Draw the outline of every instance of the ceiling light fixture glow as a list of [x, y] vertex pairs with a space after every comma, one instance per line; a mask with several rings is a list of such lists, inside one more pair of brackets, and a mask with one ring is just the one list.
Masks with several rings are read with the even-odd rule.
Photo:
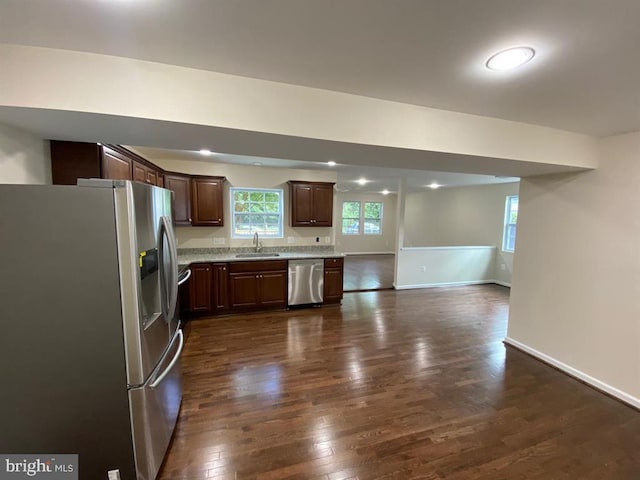
[[336, 164], [336, 162], [332, 160], [331, 160], [326, 163], [330, 166], [335, 166]]
[[199, 152], [201, 155], [208, 156], [212, 154], [212, 152], [210, 150], [206, 149], [201, 149]]
[[535, 55], [535, 50], [530, 47], [514, 47], [499, 52], [493, 55], [487, 60], [486, 65], [487, 68], [495, 71], [503, 71], [512, 69], [520, 66], [530, 61]]
[[369, 182], [368, 181], [368, 180], [364, 178], [361, 178], [357, 180], [357, 183], [360, 185], [364, 185]]
[[384, 189], [382, 192], [383, 195], [387, 195], [391, 192], [387, 189]]
[[440, 187], [441, 185], [436, 182], [433, 182], [427, 186], [432, 189], [436, 189]]

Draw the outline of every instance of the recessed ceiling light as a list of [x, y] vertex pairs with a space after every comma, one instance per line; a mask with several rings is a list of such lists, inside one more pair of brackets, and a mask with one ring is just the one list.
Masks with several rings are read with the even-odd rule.
[[387, 189], [384, 189], [382, 192], [383, 195], [387, 195], [391, 192]]
[[530, 47], [514, 47], [499, 52], [491, 56], [486, 63], [487, 68], [497, 71], [509, 70], [525, 64], [533, 58], [535, 54], [535, 50]]
[[357, 183], [360, 185], [364, 185], [369, 182], [368, 181], [368, 180], [364, 178], [361, 178], [357, 180]]
[[336, 164], [336, 162], [332, 160], [330, 161], [329, 161], [326, 163], [330, 166], [335, 166]]
[[202, 155], [203, 155], [207, 156], [212, 154], [212, 152], [210, 150], [206, 149], [202, 149], [198, 152]]
[[442, 185], [440, 185], [436, 182], [432, 182], [432, 183], [428, 185], [429, 188], [436, 189], [440, 187]]

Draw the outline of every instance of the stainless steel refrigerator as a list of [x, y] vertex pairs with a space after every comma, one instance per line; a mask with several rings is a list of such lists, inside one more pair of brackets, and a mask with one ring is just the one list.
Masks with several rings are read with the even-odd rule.
[[80, 180], [78, 186], [24, 185], [0, 185], [0, 452], [7, 454], [79, 454], [79, 479], [95, 480], [116, 478], [146, 480], [156, 478], [174, 430], [182, 397], [179, 359], [183, 346], [183, 336], [176, 311], [177, 291], [177, 254], [171, 219], [171, 191], [130, 181]]

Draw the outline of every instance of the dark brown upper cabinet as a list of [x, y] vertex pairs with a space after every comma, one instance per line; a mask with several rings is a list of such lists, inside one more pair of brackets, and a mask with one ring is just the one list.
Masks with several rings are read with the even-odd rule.
[[134, 160], [132, 166], [133, 175], [133, 180], [136, 181], [146, 183], [152, 185], [158, 185], [158, 173], [156, 169], [151, 168], [146, 165]]
[[156, 185], [158, 177], [158, 168], [150, 162], [125, 148], [117, 145], [102, 145], [94, 143], [59, 141], [50, 141], [51, 155], [52, 177], [53, 184], [59, 184], [76, 185], [78, 178], [98, 178], [139, 181], [150, 184]]
[[195, 226], [224, 226], [223, 205], [223, 187], [224, 177], [213, 177], [191, 176], [191, 211], [192, 219], [191, 224]]
[[164, 187], [172, 191], [173, 195], [172, 203], [173, 209], [173, 216], [175, 225], [180, 226], [187, 226], [191, 225], [191, 180], [190, 176], [171, 173], [164, 174]]
[[334, 183], [319, 182], [290, 181], [291, 226], [295, 227], [304, 226], [315, 226], [328, 227], [332, 226], [333, 208], [333, 189]]

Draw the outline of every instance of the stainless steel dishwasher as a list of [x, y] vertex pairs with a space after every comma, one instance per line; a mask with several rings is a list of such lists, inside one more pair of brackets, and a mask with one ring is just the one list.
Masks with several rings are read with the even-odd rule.
[[300, 259], [298, 260], [289, 260], [288, 265], [288, 306], [323, 303], [324, 274], [324, 259]]

